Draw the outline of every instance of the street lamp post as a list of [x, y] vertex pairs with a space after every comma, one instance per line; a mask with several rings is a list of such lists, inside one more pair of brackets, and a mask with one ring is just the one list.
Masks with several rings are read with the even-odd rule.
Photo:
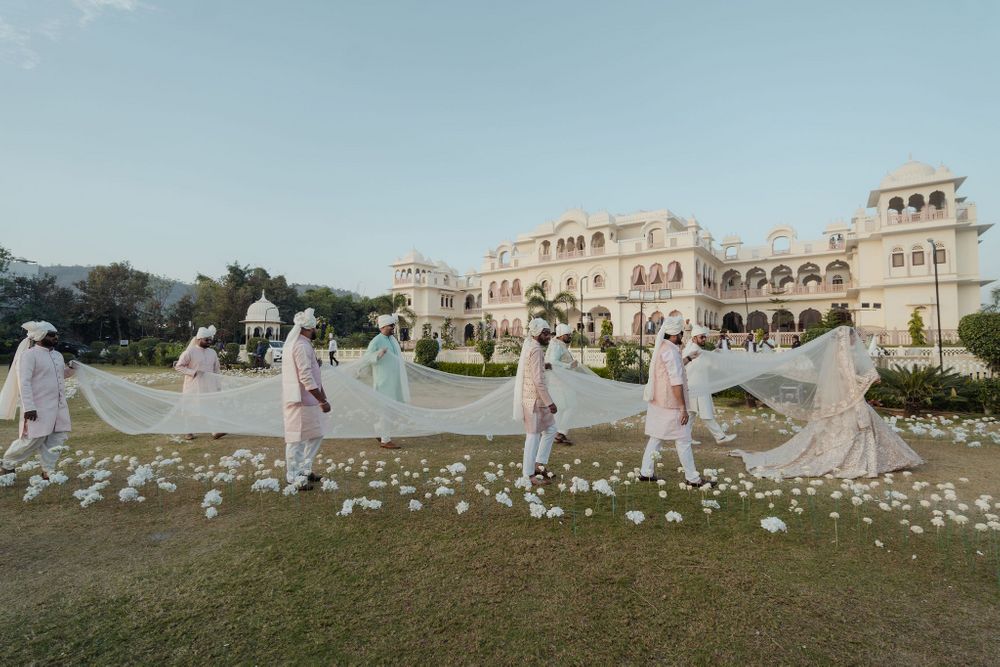
[[930, 253], [934, 271], [935, 287], [936, 312], [937, 330], [937, 343], [939, 355], [939, 367], [942, 372], [944, 371], [943, 364], [943, 357], [942, 336], [940, 306], [939, 281], [938, 270], [936, 258], [936, 248], [933, 238], [926, 239], [930, 245]]
[[580, 363], [583, 364], [585, 342], [586, 338], [586, 323], [584, 318], [583, 301], [583, 289], [584, 281], [588, 279], [589, 276], [581, 276], [580, 283], [580, 302], [579, 300], [580, 316], [581, 342], [581, 354]]
[[640, 331], [639, 364], [639, 380], [641, 385], [643, 382], [643, 366], [642, 351], [644, 339], [644, 329], [645, 325], [644, 316], [644, 307], [645, 303], [657, 304], [667, 302], [672, 296], [672, 291], [669, 289], [661, 289], [657, 290], [630, 290], [627, 296], [616, 297], [620, 303], [638, 303], [640, 307]]

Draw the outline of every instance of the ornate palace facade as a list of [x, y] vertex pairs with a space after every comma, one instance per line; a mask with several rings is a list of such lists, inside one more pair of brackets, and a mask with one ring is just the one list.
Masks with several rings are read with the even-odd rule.
[[[550, 296], [562, 290], [575, 294], [579, 305], [569, 313], [569, 322], [598, 334], [603, 320], [611, 319], [616, 337], [652, 331], [664, 314], [676, 308], [692, 321], [715, 329], [787, 331], [803, 330], [832, 308], [844, 310], [860, 328], [885, 332], [902, 344], [913, 310], [920, 309], [932, 339], [937, 315], [933, 267], [938, 267], [941, 327], [951, 338], [961, 317], [980, 308], [980, 287], [990, 282], [979, 277], [978, 238], [992, 225], [979, 223], [975, 205], [956, 193], [964, 181], [947, 170], [911, 160], [886, 176], [850, 221], [830, 224], [819, 239], [800, 240], [792, 226], [773, 227], [762, 245], [749, 245], [736, 233], [717, 239], [696, 220], [662, 210], [616, 215], [570, 210], [548, 223], [488, 251], [480, 268], [460, 273], [443, 262], [433, 262], [415, 250], [394, 262], [392, 292], [405, 294], [418, 318], [418, 327], [427, 321], [438, 331], [446, 318], [452, 319], [456, 339], [468, 338], [485, 313], [491, 313], [498, 334], [522, 335], [527, 317], [523, 293], [533, 282], [543, 285]], [[666, 296], [670, 297], [641, 304], [634, 297]]]

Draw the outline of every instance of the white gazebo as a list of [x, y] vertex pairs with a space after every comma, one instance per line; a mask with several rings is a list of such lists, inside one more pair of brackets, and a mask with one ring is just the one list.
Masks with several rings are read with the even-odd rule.
[[283, 323], [280, 319], [278, 307], [268, 300], [262, 290], [261, 298], [250, 305], [247, 311], [245, 320], [241, 321], [245, 326], [245, 341], [253, 337], [263, 337], [272, 341], [281, 339], [281, 327]]

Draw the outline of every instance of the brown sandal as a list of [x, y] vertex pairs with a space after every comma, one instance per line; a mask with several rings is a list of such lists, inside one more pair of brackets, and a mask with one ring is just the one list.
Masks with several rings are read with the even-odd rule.
[[380, 446], [381, 448], [390, 449], [401, 449], [401, 446], [398, 445], [391, 441], [387, 443], [381, 443], [381, 440], [380, 442]]
[[555, 443], [562, 444], [568, 446], [572, 446], [574, 443], [570, 440], [563, 434], [559, 433], [554, 440]]

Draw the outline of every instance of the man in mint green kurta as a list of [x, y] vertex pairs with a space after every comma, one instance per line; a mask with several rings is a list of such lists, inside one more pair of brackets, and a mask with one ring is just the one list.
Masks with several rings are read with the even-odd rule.
[[[410, 397], [404, 359], [399, 344], [394, 335], [397, 319], [395, 315], [383, 315], [378, 318], [380, 333], [373, 338], [368, 347], [363, 358], [363, 363], [371, 365], [373, 377], [373, 388], [379, 393], [396, 401], [407, 403]], [[382, 448], [393, 449], [399, 448], [387, 433], [383, 433], [379, 439]]]

